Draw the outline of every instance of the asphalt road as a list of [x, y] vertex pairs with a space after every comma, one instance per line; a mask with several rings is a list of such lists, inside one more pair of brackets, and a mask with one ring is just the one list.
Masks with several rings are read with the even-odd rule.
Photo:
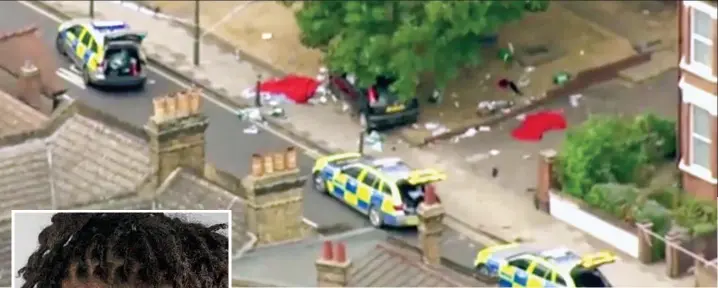
[[[205, 101], [203, 112], [209, 117], [210, 123], [207, 133], [207, 159], [221, 169], [241, 177], [249, 172], [249, 157], [258, 151], [274, 151], [293, 145], [284, 139], [267, 131], [254, 135], [243, 134], [243, 130], [252, 124], [239, 120], [234, 111], [213, 101]], [[140, 126], [144, 125], [151, 113], [152, 98], [182, 89], [177, 80], [171, 79], [159, 70], [150, 70], [148, 77], [148, 84], [143, 91], [117, 92], [100, 91], [96, 89], [83, 87], [74, 81], [63, 78], [67, 83], [68, 95], [130, 123]], [[326, 233], [334, 233], [369, 226], [366, 217], [346, 207], [335, 199], [312, 191], [308, 183], [304, 197], [304, 214], [306, 219], [320, 227], [334, 227]], [[15, 1], [0, 2], [0, 31], [10, 31], [31, 25], [37, 25], [41, 32], [41, 36], [52, 51], [57, 55], [58, 66], [71, 71], [69, 63], [53, 50], [58, 22]], [[443, 245], [446, 257], [462, 266], [470, 267], [476, 252], [482, 246], [474, 243], [450, 229], [444, 235]], [[402, 230], [391, 231], [395, 235], [416, 245], [416, 230]], [[303, 153], [298, 161], [303, 172], [309, 173], [313, 162], [312, 158]]]
[[[271, 133], [263, 131], [255, 135], [244, 134], [243, 130], [251, 124], [240, 121], [234, 112], [211, 101], [204, 101], [204, 113], [209, 117], [210, 123], [207, 133], [207, 159], [221, 169], [241, 177], [248, 173], [251, 154], [261, 151], [278, 151], [292, 145], [285, 140]], [[64, 78], [67, 84], [69, 96], [85, 102], [91, 106], [110, 113], [123, 120], [138, 126], [144, 125], [151, 114], [152, 98], [182, 89], [177, 83], [151, 69], [148, 75], [148, 84], [144, 91], [112, 92], [82, 87]], [[1, 1], [0, 6], [0, 23], [1, 31], [12, 31], [30, 25], [37, 25], [45, 42], [57, 57], [58, 66], [71, 71], [69, 62], [54, 51], [54, 40], [58, 23], [51, 19], [15, 1]], [[305, 217], [319, 226], [341, 226], [347, 229], [363, 227], [369, 225], [365, 217], [347, 209], [334, 200], [311, 192], [308, 185], [304, 197]], [[303, 153], [298, 161], [303, 172], [309, 172], [314, 160]]]

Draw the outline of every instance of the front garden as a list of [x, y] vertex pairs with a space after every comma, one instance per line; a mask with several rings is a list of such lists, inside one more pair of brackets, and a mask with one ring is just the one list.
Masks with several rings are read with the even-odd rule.
[[[653, 232], [664, 236], [669, 230], [680, 227], [692, 237], [698, 237], [716, 232], [716, 204], [695, 199], [683, 191], [678, 180], [680, 175], [676, 168], [675, 157], [677, 152], [676, 123], [652, 114], [644, 114], [636, 117], [594, 116], [583, 124], [569, 131], [554, 166], [554, 186], [570, 196], [581, 200], [593, 208], [600, 210], [622, 222], [632, 225], [638, 222], [652, 222]], [[654, 241], [652, 248], [652, 260], [663, 259], [665, 252], [665, 244], [661, 241]]]

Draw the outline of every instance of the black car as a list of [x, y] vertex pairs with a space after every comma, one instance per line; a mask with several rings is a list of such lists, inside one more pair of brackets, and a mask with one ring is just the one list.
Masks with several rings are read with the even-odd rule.
[[361, 126], [371, 130], [377, 130], [395, 127], [414, 123], [418, 120], [419, 112], [419, 104], [417, 98], [412, 98], [408, 100], [402, 100], [394, 93], [390, 91], [390, 86], [395, 80], [389, 77], [378, 77], [374, 85], [366, 88], [358, 87], [351, 82], [345, 74], [330, 76], [330, 88], [333, 93], [341, 98], [349, 104], [353, 116], [357, 117]]

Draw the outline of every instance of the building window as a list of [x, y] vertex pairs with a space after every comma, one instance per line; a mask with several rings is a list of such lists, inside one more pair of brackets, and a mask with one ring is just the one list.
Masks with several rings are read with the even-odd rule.
[[691, 105], [691, 139], [690, 137], [691, 147], [690, 153], [691, 159], [691, 165], [699, 167], [708, 171], [711, 169], [711, 141], [712, 143], [711, 134], [711, 122], [713, 118], [709, 112], [695, 105]]
[[708, 71], [706, 72], [712, 72], [712, 66], [713, 44], [712, 36], [714, 27], [713, 26], [713, 20], [709, 14], [694, 8], [695, 9], [691, 9], [691, 64], [696, 64], [699, 69]]

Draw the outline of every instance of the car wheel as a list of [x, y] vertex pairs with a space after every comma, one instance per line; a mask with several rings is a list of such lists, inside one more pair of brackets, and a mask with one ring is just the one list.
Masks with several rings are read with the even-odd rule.
[[485, 282], [494, 282], [498, 279], [493, 275], [485, 264], [479, 264], [475, 269], [475, 274], [476, 278]]
[[67, 54], [64, 47], [64, 39], [59, 33], [56, 38], [56, 49], [61, 55], [66, 57], [67, 55]]
[[371, 225], [377, 228], [380, 228], [384, 226], [383, 219], [381, 215], [381, 213], [377, 208], [373, 207], [372, 206], [369, 210], [369, 214], [368, 215]]
[[326, 186], [326, 182], [321, 176], [318, 171], [313, 174], [313, 187], [315, 191], [324, 193], [328, 192]]

